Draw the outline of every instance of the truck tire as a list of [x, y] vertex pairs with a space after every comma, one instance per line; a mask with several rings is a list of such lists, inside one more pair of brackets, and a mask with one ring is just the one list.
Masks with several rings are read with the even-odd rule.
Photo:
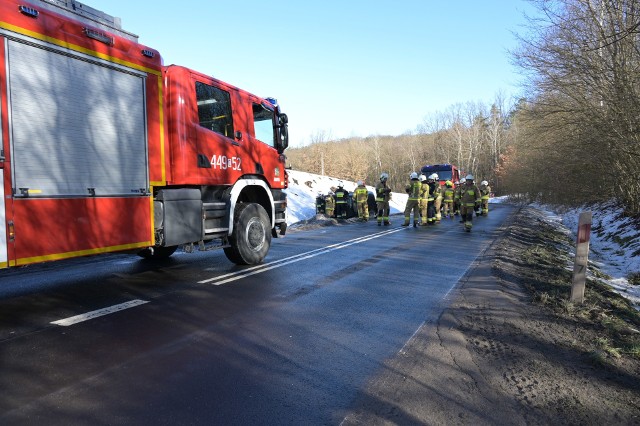
[[176, 244], [175, 246], [159, 247], [154, 247], [153, 250], [147, 249], [142, 250], [137, 253], [139, 256], [145, 259], [151, 259], [156, 260], [161, 259], [165, 259], [171, 256], [175, 252], [178, 247]]
[[269, 218], [265, 210], [261, 205], [254, 203], [240, 204], [236, 206], [234, 217], [233, 231], [229, 239], [230, 247], [224, 248], [225, 254], [230, 261], [239, 265], [253, 265], [262, 262], [269, 250], [272, 236], [270, 226]]

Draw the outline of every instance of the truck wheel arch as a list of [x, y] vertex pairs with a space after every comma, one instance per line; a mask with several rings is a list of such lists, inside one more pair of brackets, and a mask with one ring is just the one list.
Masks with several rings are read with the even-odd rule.
[[[275, 228], [275, 209], [273, 196], [268, 185], [261, 179], [250, 178], [248, 179], [239, 179], [233, 186], [229, 194], [229, 201], [228, 224], [229, 224], [228, 235], [233, 234], [234, 219], [235, 211], [239, 202], [254, 202], [260, 204], [265, 210], [269, 216], [271, 229]], [[258, 191], [257, 196], [247, 196], [247, 190], [253, 190]], [[268, 200], [268, 206], [259, 199]]]

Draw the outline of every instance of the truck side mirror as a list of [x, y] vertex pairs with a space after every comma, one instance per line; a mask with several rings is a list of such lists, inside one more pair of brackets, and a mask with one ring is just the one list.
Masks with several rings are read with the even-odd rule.
[[288, 119], [287, 115], [283, 113], [278, 115], [279, 124], [278, 124], [280, 139], [278, 142], [279, 146], [278, 147], [278, 152], [281, 153], [288, 147]]

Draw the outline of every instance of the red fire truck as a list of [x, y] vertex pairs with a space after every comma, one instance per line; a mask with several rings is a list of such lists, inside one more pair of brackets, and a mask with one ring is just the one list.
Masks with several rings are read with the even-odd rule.
[[1, 0], [0, 9], [0, 268], [116, 251], [135, 251], [144, 257], [163, 258], [171, 255], [180, 245], [187, 250], [220, 247], [231, 261], [240, 264], [260, 264], [270, 248], [271, 239], [286, 232], [286, 176], [284, 151], [288, 144], [287, 119], [273, 98], [261, 98], [202, 73], [174, 65], [164, 66], [158, 51], [138, 43], [137, 36], [121, 29], [120, 20], [73, 0]]
[[426, 165], [421, 168], [421, 173], [428, 177], [430, 175], [437, 172], [440, 185], [444, 185], [448, 179], [454, 183], [459, 181], [460, 177], [460, 172], [458, 168], [454, 165], [450, 164], [435, 164], [433, 165]]

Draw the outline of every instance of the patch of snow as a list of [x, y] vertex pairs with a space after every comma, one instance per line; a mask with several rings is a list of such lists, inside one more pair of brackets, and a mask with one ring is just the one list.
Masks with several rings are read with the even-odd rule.
[[[355, 182], [294, 170], [287, 170], [289, 178], [288, 187], [285, 191], [287, 194], [287, 224], [291, 225], [298, 222], [315, 218], [316, 214], [315, 206], [316, 198], [319, 194], [326, 195], [329, 191], [337, 188], [339, 182], [342, 181], [345, 189], [351, 192], [358, 186]], [[391, 214], [403, 212], [407, 199], [407, 194], [393, 192], [390, 204]], [[375, 186], [365, 185], [367, 189], [375, 194]]]
[[497, 204], [504, 203], [508, 201], [508, 197], [506, 196], [502, 196], [498, 197], [492, 197], [489, 199], [489, 203], [493, 203]]
[[574, 240], [577, 239], [578, 218], [581, 212], [592, 211], [592, 229], [589, 246], [590, 250], [589, 260], [595, 263], [601, 271], [611, 277], [604, 280], [615, 291], [633, 303], [636, 308], [640, 310], [640, 287], [629, 284], [628, 277], [634, 273], [640, 273], [640, 230], [630, 218], [623, 217], [621, 208], [612, 202], [576, 208], [559, 210], [553, 207], [544, 205], [533, 205], [537, 208], [546, 211], [551, 219], [558, 222], [558, 227], [564, 229], [573, 236]]

